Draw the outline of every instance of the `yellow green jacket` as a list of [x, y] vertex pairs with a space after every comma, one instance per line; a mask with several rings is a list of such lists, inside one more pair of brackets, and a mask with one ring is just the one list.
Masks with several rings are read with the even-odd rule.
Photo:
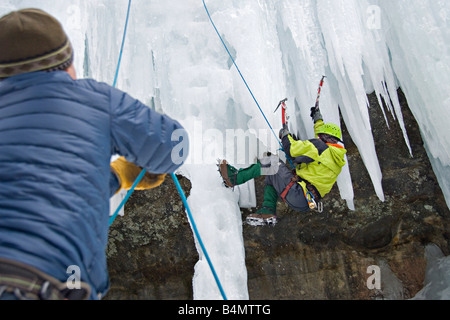
[[[345, 164], [345, 155], [348, 151], [340, 145], [331, 144], [327, 144], [318, 139], [317, 131], [324, 124], [321, 119], [314, 124], [316, 138], [305, 141], [295, 140], [290, 134], [283, 139], [283, 145], [284, 149], [293, 159], [296, 166], [296, 173], [300, 178], [309, 182], [315, 187], [322, 197], [330, 192], [338, 177], [341, 172], [342, 168]], [[300, 183], [307, 193], [305, 182], [300, 182]]]

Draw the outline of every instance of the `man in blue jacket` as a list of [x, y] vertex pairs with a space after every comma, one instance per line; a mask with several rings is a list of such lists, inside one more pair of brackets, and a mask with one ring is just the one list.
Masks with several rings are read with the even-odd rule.
[[[73, 64], [73, 49], [60, 23], [53, 17], [38, 9], [27, 9], [10, 13], [0, 19], [0, 238], [0, 299], [102, 299], [109, 287], [105, 250], [106, 252], [109, 222], [109, 199], [121, 188], [129, 188], [143, 167], [149, 171], [137, 189], [153, 188], [163, 182], [165, 174], [174, 172], [183, 162], [188, 153], [186, 134], [182, 135], [184, 139], [182, 153], [172, 152], [179, 141], [172, 141], [173, 132], [183, 129], [177, 121], [155, 112], [125, 93], [93, 80], [77, 80]], [[116, 154], [122, 156], [110, 166], [111, 156]]]

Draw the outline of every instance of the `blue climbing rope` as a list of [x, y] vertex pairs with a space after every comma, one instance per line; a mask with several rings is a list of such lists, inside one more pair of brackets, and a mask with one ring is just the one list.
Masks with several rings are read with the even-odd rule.
[[131, 3], [133, 1], [129, 0], [128, 6], [126, 19], [123, 36], [120, 52], [117, 66], [114, 80], [113, 85], [113, 87], [116, 87], [119, 72], [122, 58], [123, 54], [124, 45], [125, 43], [128, 25], [130, 15]]
[[[117, 82], [123, 54], [127, 31], [130, 14], [131, 4], [132, 0], [129, 0], [126, 19], [123, 36], [120, 52], [117, 66], [114, 80], [113, 85], [113, 87], [116, 87]], [[142, 179], [144, 176], [146, 172], [144, 168], [130, 189], [127, 193], [127, 194], [118, 207], [112, 216], [110, 216], [109, 224], [111, 225], [114, 221], [122, 208], [128, 200], [134, 191], [137, 185]]]
[[210, 21], [221, 41], [231, 59], [239, 74], [248, 90], [264, 118], [275, 137], [281, 147], [280, 151], [281, 150], [286, 154], [286, 158], [290, 163], [293, 168], [295, 168], [294, 164], [291, 161], [288, 155], [284, 149], [282, 144], [271, 125], [257, 100], [254, 95], [247, 82], [241, 72], [233, 57], [213, 21], [205, 2], [205, 0], [202, 0], [203, 2], [204, 7], [206, 11]]
[[128, 200], [134, 191], [136, 187], [145, 175], [146, 171], [147, 170], [143, 169], [140, 174], [137, 178], [128, 192], [112, 216], [110, 216], [109, 223], [109, 225], [113, 225], [112, 224], [118, 215], [121, 209], [125, 204]]

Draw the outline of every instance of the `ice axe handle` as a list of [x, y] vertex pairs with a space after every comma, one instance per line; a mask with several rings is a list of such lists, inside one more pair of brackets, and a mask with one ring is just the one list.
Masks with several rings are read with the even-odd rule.
[[315, 110], [318, 111], [319, 111], [319, 101], [322, 89], [324, 82], [324, 78], [325, 80], [326, 76], [323, 76], [320, 82], [319, 86], [318, 93], [315, 106]]

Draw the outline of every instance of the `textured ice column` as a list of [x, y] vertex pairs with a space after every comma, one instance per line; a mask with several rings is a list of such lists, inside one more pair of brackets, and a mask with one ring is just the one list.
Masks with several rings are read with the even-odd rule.
[[383, 24], [382, 29], [386, 35], [392, 59], [392, 64], [399, 82], [407, 98], [409, 106], [419, 125], [422, 137], [432, 165], [448, 204], [450, 208], [450, 142], [448, 138], [450, 134], [450, 127], [448, 123], [450, 116], [450, 57], [449, 53], [450, 33], [450, 2], [426, 0], [422, 1], [388, 1], [384, 0], [379, 2], [382, 9]]
[[447, 271], [450, 270], [450, 256], [445, 257], [439, 247], [434, 244], [428, 244], [425, 249], [425, 256], [427, 260], [427, 265], [424, 284], [424, 288], [415, 295], [412, 300], [450, 300], [450, 273]]
[[[246, 115], [242, 110], [242, 103], [236, 96], [234, 81], [235, 71], [230, 69], [229, 59], [211, 25], [200, 1], [147, 2], [140, 8], [152, 17], [145, 20], [144, 13], [137, 13], [146, 24], [146, 44], [153, 53], [153, 70], [154, 86], [158, 88], [161, 107], [163, 111], [181, 121], [189, 133], [192, 147], [187, 163], [182, 169], [182, 173], [190, 179], [192, 187], [188, 201], [200, 234], [220, 280], [229, 299], [248, 299], [247, 276], [242, 235], [242, 224], [237, 195], [223, 187], [215, 164], [211, 164], [213, 154], [223, 156], [227, 151], [226, 131], [234, 129], [247, 129]], [[198, 246], [200, 258], [196, 265], [193, 280], [194, 299], [222, 299], [206, 260]], [[222, 3], [213, 3], [216, 8]]]
[[[245, 250], [243, 245], [242, 222], [241, 213], [237, 203], [239, 195], [224, 187], [218, 177], [216, 165], [201, 166], [189, 165], [184, 168], [193, 185], [188, 201], [199, 232], [227, 298], [234, 300], [245, 300], [249, 299], [247, 285], [247, 271], [245, 263]], [[212, 273], [205, 257], [197, 241], [195, 242], [199, 253], [199, 260], [195, 266], [195, 273], [193, 279], [193, 296], [195, 300], [222, 299]], [[205, 199], [214, 199], [214, 201], [205, 201]]]
[[373, 183], [376, 193], [380, 199], [384, 201], [384, 196], [381, 183], [382, 177], [374, 144], [368, 110], [368, 102], [363, 80], [364, 73], [363, 64], [369, 64], [374, 62], [364, 60], [366, 41], [365, 33], [366, 29], [364, 21], [361, 17], [361, 8], [357, 1], [352, 0], [348, 1], [338, 0], [334, 1], [326, 0], [317, 0], [319, 21], [321, 25], [326, 47], [330, 71], [335, 80], [331, 91], [333, 96], [340, 97], [339, 105], [348, 130], [359, 150]]

